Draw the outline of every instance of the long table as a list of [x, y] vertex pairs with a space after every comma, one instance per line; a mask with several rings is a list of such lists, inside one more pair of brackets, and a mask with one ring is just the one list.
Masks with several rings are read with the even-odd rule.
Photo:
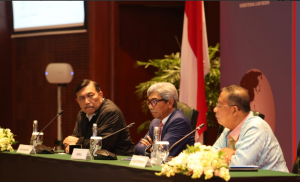
[[[161, 166], [148, 167], [144, 168], [129, 166], [129, 161], [122, 161], [121, 158], [126, 158], [129, 156], [118, 156], [118, 160], [72, 160], [71, 155], [65, 154], [34, 154], [30, 155], [22, 154], [18, 154], [15, 152], [0, 152], [0, 181], [11, 182], [17, 181], [24, 182], [22, 181], [53, 182], [57, 181], [70, 182], [80, 182], [107, 181], [111, 182], [118, 181], [130, 182], [134, 181], [145, 182], [168, 182], [187, 181], [185, 182], [206, 181], [203, 177], [199, 179], [194, 180], [187, 176], [181, 174], [177, 174], [173, 177], [157, 176], [153, 173], [161, 171]], [[259, 170], [256, 172], [230, 172], [231, 179], [228, 181], [233, 182], [237, 181], [250, 182], [269, 181], [296, 182], [300, 182], [300, 175], [293, 174], [268, 170]], [[218, 177], [214, 177], [208, 181], [210, 182], [219, 181], [225, 181]]]

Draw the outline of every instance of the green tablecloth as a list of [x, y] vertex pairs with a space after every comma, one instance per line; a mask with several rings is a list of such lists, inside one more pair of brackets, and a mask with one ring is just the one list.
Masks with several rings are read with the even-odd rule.
[[[47, 170], [54, 168], [59, 168], [55, 173], [59, 173], [65, 170], [74, 171], [82, 171], [83, 174], [85, 170], [90, 173], [91, 169], [95, 171], [94, 173], [99, 173], [102, 171], [101, 175], [108, 173], [112, 173], [117, 172], [123, 172], [124, 177], [120, 176], [118, 177], [123, 178], [132, 177], [132, 175], [138, 175], [141, 173], [140, 179], [144, 179], [149, 177], [157, 179], [166, 179], [167, 182], [174, 178], [159, 177], [155, 176], [154, 172], [159, 172], [162, 168], [159, 166], [157, 166], [141, 168], [142, 167], [129, 166], [129, 161], [122, 161], [121, 159], [130, 157], [128, 156], [118, 156], [118, 160], [75, 160], [71, 159], [71, 155], [65, 154], [18, 154], [17, 155], [16, 151], [11, 153], [7, 152], [0, 152], [0, 179], [6, 174], [1, 174], [1, 172], [8, 171], [5, 166], [8, 166], [13, 169], [19, 167], [21, 168], [17, 170], [26, 170], [24, 167], [27, 163], [29, 167], [36, 166], [39, 168], [49, 167]], [[300, 181], [300, 175], [275, 171], [267, 170], [263, 170], [259, 169], [258, 171], [246, 171], [230, 172], [231, 179], [230, 181], [237, 179], [244, 179], [255, 181], [270, 179], [277, 179], [277, 181]], [[180, 179], [189, 180], [191, 177], [183, 176], [185, 177], [180, 177]], [[44, 169], [40, 174], [46, 173]], [[123, 171], [128, 171], [128, 175], [124, 175], [127, 173]], [[215, 180], [222, 180], [216, 177]], [[180, 174], [176, 174], [175, 176], [180, 176]], [[97, 167], [92, 167], [93, 169], [89, 166], [95, 166]], [[145, 174], [145, 178], [141, 176]], [[50, 169], [49, 165], [53, 166]], [[115, 176], [112, 178], [115, 179]], [[63, 172], [60, 174], [64, 174]]]

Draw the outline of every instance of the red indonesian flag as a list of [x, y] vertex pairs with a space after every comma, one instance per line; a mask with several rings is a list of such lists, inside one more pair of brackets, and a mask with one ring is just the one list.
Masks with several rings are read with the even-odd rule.
[[206, 115], [207, 109], [206, 102], [205, 89], [204, 76], [209, 72], [210, 68], [207, 40], [206, 27], [204, 9], [203, 1], [186, 1], [185, 6], [185, 10], [183, 32], [182, 40], [181, 59], [181, 72], [180, 93], [179, 97], [180, 101], [186, 103], [191, 107], [196, 108], [199, 112], [199, 114], [197, 122], [197, 126], [203, 123], [206, 126], [196, 132], [195, 137], [195, 141], [203, 143], [203, 137], [202, 133], [206, 130], [207, 126], [206, 121]]

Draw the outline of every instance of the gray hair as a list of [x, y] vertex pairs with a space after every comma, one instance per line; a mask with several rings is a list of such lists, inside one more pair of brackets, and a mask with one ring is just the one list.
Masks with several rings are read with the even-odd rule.
[[250, 111], [250, 100], [248, 92], [248, 90], [238, 85], [229, 85], [229, 86], [222, 88], [222, 92], [223, 91], [227, 93], [227, 96], [228, 104], [237, 106], [239, 109], [245, 113], [251, 112]]
[[148, 90], [147, 91], [147, 98], [153, 92], [157, 91], [162, 98], [167, 101], [173, 98], [174, 102], [173, 107], [176, 108], [177, 108], [178, 93], [176, 87], [172, 84], [168, 82], [159, 82], [150, 86]]

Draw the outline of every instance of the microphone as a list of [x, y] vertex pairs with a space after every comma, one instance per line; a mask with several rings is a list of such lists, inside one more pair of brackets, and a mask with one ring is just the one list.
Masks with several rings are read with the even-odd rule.
[[49, 125], [59, 116], [63, 113], [63, 110], [62, 110], [58, 113], [57, 114], [45, 127], [40, 131], [35, 139], [35, 144], [36, 142], [36, 141], [42, 131], [44, 131], [44, 128], [45, 130], [48, 126]]
[[[104, 149], [97, 150], [99, 149], [97, 149], [98, 147], [98, 143], [94, 149], [93, 156], [94, 160], [117, 160], [117, 158], [115, 154], [108, 151]], [[135, 123], [132, 123], [127, 126], [113, 133], [103, 137], [102, 140], [106, 138], [122, 131], [127, 128], [129, 128], [135, 125]]]
[[[174, 146], [175, 146], [190, 135], [196, 131], [200, 129], [205, 126], [203, 122], [202, 124], [197, 127], [192, 131], [179, 140], [173, 144], [169, 150], [169, 153], [171, 151]], [[162, 161], [164, 163], [165, 163], [167, 158], [168, 158], [168, 154], [167, 154]]]
[[117, 133], [118, 133], [123, 130], [127, 128], [129, 128], [135, 125], [135, 123], [132, 123], [123, 128], [109, 135], [103, 137], [102, 140]]
[[203, 126], [204, 128], [204, 123], [202, 124], [197, 127], [192, 131], [186, 135], [178, 141], [173, 144], [169, 150], [169, 152], [170, 152], [172, 148], [183, 140], [196, 131], [202, 128]]

